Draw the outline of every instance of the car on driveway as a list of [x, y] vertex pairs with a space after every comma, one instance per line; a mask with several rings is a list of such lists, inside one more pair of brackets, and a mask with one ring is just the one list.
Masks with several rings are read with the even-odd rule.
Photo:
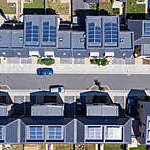
[[37, 75], [51, 75], [49, 76], [53, 75], [53, 69], [51, 68], [38, 68], [37, 71]]
[[64, 92], [65, 90], [64, 91], [64, 86], [62, 85], [53, 85], [49, 86], [49, 89], [51, 93], [60, 92]]

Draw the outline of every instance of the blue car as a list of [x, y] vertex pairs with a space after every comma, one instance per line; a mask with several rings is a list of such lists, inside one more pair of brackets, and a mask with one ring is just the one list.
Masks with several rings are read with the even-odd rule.
[[51, 68], [38, 68], [37, 71], [37, 75], [51, 75], [49, 76], [53, 75], [53, 69]]

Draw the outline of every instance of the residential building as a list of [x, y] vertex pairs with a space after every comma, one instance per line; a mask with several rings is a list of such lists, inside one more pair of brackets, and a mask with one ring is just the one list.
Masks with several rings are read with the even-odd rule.
[[[105, 143], [109, 143], [127, 144], [131, 143], [131, 119], [119, 114], [119, 106], [112, 104], [104, 104], [101, 100], [99, 95], [99, 100], [102, 103], [98, 103], [98, 98], [97, 100], [97, 104], [94, 105], [85, 103], [86, 106], [85, 115], [80, 115], [76, 114], [72, 117], [65, 116], [64, 110], [69, 108], [64, 104], [60, 104], [52, 98], [51, 102], [51, 96], [49, 96], [49, 102], [46, 97], [46, 103], [40, 102], [42, 103], [35, 104], [31, 106], [31, 114], [27, 116], [12, 117], [11, 115], [4, 117], [0, 117], [0, 142], [6, 144], [24, 144], [28, 143], [35, 144], [39, 143], [56, 144], [85, 144], [98, 143], [100, 144]], [[101, 92], [98, 93], [101, 95]]]
[[135, 42], [134, 41], [135, 49], [135, 55], [138, 56], [149, 57], [150, 55], [150, 20], [128, 20], [128, 26], [129, 30], [134, 32], [134, 36]]
[[128, 58], [132, 56], [134, 48], [134, 33], [129, 31], [120, 31], [120, 24], [118, 16], [87, 16], [85, 21], [86, 23], [85, 29], [81, 30], [73, 29], [74, 28], [66, 29], [60, 29], [61, 25], [59, 17], [56, 15], [25, 15], [23, 24], [16, 23], [8, 24], [10, 23], [5, 23], [1, 26], [0, 31], [0, 56], [7, 57], [30, 57], [34, 56], [41, 57], [48, 57], [71, 58], [78, 58], [101, 57], [105, 57]]

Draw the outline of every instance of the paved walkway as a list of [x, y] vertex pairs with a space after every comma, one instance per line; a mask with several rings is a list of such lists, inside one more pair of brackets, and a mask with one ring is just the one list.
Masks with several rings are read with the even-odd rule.
[[[94, 65], [76, 64], [59, 64], [55, 65], [49, 66], [53, 68], [54, 72], [54, 74], [129, 74], [127, 75], [134, 74], [150, 74], [150, 65], [114, 65], [100, 66]], [[36, 74], [36, 69], [42, 67], [47, 67], [47, 66], [35, 64], [0, 64], [0, 73], [9, 73], [32, 74]]]

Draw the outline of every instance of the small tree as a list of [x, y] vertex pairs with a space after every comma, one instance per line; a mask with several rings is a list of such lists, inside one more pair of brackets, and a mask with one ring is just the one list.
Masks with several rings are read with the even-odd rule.
[[50, 66], [48, 65], [51, 65], [55, 63], [55, 60], [52, 58], [48, 58], [40, 59], [39, 57], [38, 62], [38, 64]]
[[100, 66], [100, 65], [105, 66], [108, 64], [107, 59], [103, 58], [100, 58], [96, 60], [96, 64]]

